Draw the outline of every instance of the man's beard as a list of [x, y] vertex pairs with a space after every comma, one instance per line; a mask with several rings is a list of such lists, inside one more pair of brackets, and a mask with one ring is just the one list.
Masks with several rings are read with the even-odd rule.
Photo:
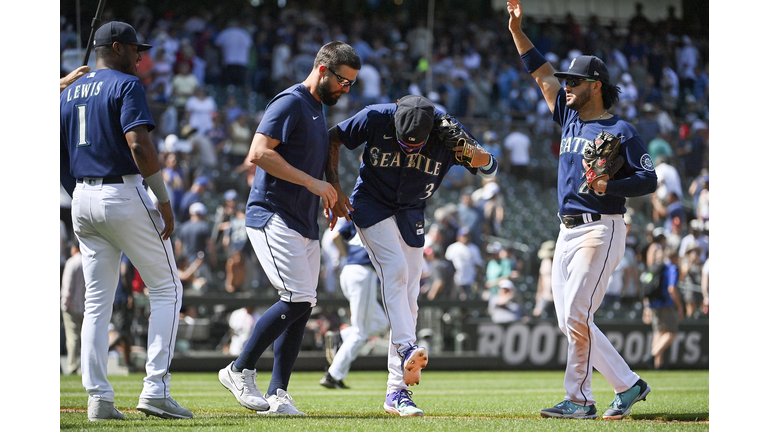
[[322, 103], [329, 106], [334, 106], [338, 101], [342, 94], [335, 95], [331, 89], [331, 82], [327, 79], [322, 79], [318, 86], [318, 93], [320, 97]]
[[592, 97], [591, 93], [587, 92], [583, 92], [582, 94], [573, 98], [570, 105], [566, 104], [567, 107], [575, 111], [579, 111], [582, 108], [589, 102], [590, 102]]

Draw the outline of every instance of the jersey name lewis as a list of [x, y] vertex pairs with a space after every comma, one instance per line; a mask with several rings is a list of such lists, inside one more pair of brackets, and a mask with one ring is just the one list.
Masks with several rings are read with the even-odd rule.
[[397, 168], [403, 167], [416, 169], [426, 174], [436, 176], [440, 175], [442, 163], [420, 154], [416, 153], [407, 155], [398, 150], [397, 152], [384, 152], [381, 148], [375, 147], [370, 148], [370, 161], [373, 166], [384, 168], [390, 167]]
[[85, 98], [98, 95], [99, 94], [103, 84], [103, 80], [98, 82], [91, 83], [76, 85], [78, 86], [72, 86], [67, 89], [67, 102], [74, 100], [74, 99]]

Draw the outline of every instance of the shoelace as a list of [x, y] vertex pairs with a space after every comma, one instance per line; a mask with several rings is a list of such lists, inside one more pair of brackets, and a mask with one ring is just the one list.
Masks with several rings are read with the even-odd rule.
[[243, 385], [247, 392], [252, 395], [254, 394], [258, 394], [255, 383], [255, 373], [251, 371], [247, 372], [244, 370], [241, 375], [241, 381]]
[[617, 394], [614, 399], [610, 405], [611, 406], [609, 407], [622, 409], [623, 407], [627, 405], [628, 404], [625, 404], [621, 396], [621, 394]]
[[412, 391], [410, 391], [406, 389], [402, 389], [399, 394], [398, 399], [398, 403], [403, 403], [407, 405], [407, 406], [411, 406], [416, 407], [415, 403], [412, 400], [410, 396], [412, 395]]

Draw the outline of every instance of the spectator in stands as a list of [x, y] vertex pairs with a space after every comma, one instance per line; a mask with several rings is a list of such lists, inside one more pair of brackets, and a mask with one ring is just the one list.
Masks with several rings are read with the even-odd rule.
[[485, 290], [483, 294], [483, 299], [487, 299], [491, 296], [496, 294], [498, 290], [498, 285], [500, 281], [507, 279], [511, 279], [513, 270], [512, 266], [512, 262], [509, 258], [507, 250], [500, 242], [494, 242], [487, 245], [486, 252], [488, 256], [485, 273]]
[[683, 235], [687, 228], [687, 218], [685, 209], [676, 192], [670, 191], [665, 200], [660, 199], [657, 193], [650, 195], [654, 210], [654, 220], [663, 221], [663, 229], [664, 227], [668, 247], [679, 247]]
[[212, 176], [219, 167], [217, 152], [207, 134], [202, 133], [188, 124], [181, 128], [180, 135], [181, 139], [186, 141], [189, 147], [190, 155], [192, 159], [191, 165], [197, 168], [192, 171], [196, 176]]
[[455, 281], [454, 283], [455, 268], [452, 262], [445, 259], [442, 247], [438, 243], [425, 248], [425, 257], [429, 264], [429, 275], [428, 279], [425, 283], [424, 290], [428, 300], [441, 299], [448, 299], [455, 292]]
[[675, 193], [678, 199], [683, 197], [683, 191], [680, 176], [676, 168], [669, 163], [669, 159], [664, 156], [659, 156], [655, 161], [655, 169], [657, 176], [657, 186], [656, 195], [661, 201], [666, 200], [668, 191], [676, 192]]
[[179, 219], [181, 212], [181, 202], [186, 189], [184, 183], [184, 175], [178, 165], [178, 155], [174, 152], [167, 152], [164, 156], [164, 167], [162, 171], [163, 178], [167, 188], [168, 188], [171, 204], [175, 219]]
[[552, 290], [552, 282], [551, 280], [553, 256], [554, 258], [555, 241], [549, 240], [542, 243], [537, 255], [540, 260], [537, 288], [533, 316], [545, 318], [550, 317], [555, 317], [554, 302]]
[[206, 192], [209, 186], [209, 181], [207, 177], [203, 176], [198, 176], [194, 181], [189, 190], [186, 191], [182, 196], [179, 206], [179, 213], [180, 215], [179, 222], [186, 222], [190, 217], [190, 207], [193, 203], [200, 202], [204, 193]]
[[113, 304], [113, 309], [110, 322], [115, 329], [109, 332], [109, 350], [115, 349], [122, 354], [124, 364], [129, 372], [138, 372], [141, 370], [133, 364], [132, 356], [134, 307], [133, 302], [133, 290], [132, 285], [135, 268], [125, 254], [122, 253], [119, 270], [120, 274]]
[[523, 306], [518, 300], [516, 294], [516, 288], [511, 280], [503, 279], [498, 284], [498, 292], [490, 297], [488, 301], [488, 312], [491, 318], [492, 322], [496, 323], [503, 324], [521, 321], [525, 316], [525, 310]]
[[680, 288], [682, 292], [682, 297], [685, 307], [685, 316], [690, 318], [700, 310], [703, 298], [701, 291], [702, 269], [702, 265], [700, 249], [694, 244], [689, 244], [686, 248], [683, 257], [679, 260], [680, 264]]
[[670, 143], [669, 144], [670, 136], [669, 132], [664, 132], [658, 127], [655, 135], [648, 143], [648, 152], [652, 160], [661, 162], [661, 157], [666, 158], [665, 161], [674, 156], [674, 152]]
[[188, 98], [184, 110], [184, 116], [185, 122], [202, 134], [206, 134], [209, 130], [213, 128], [213, 123], [212, 114], [218, 110], [217, 105], [214, 99], [208, 93], [205, 87], [199, 85], [192, 96]]
[[261, 314], [256, 311], [254, 307], [250, 306], [246, 306], [232, 312], [228, 320], [228, 324], [232, 335], [229, 344], [224, 349], [224, 353], [229, 355], [236, 356], [240, 355], [245, 345], [249, 340], [255, 324]]
[[504, 148], [506, 149], [508, 156], [507, 164], [505, 164], [505, 172], [514, 176], [519, 180], [527, 178], [528, 165], [530, 164], [530, 152], [531, 141], [529, 137], [524, 133], [513, 123], [510, 133], [504, 138]]
[[66, 368], [62, 371], [68, 375], [80, 372], [80, 336], [83, 320], [85, 297], [85, 281], [83, 272], [82, 259], [77, 240], [69, 243], [70, 255], [65, 264], [62, 278], [61, 291], [61, 308], [65, 333], [67, 354]]
[[699, 219], [693, 219], [688, 223], [689, 230], [688, 234], [681, 239], [679, 251], [679, 255], [682, 260], [685, 256], [690, 245], [698, 248], [700, 252], [699, 262], [703, 263], [707, 259], [709, 252], [709, 236], [704, 233], [704, 222]]
[[663, 250], [659, 248], [649, 249], [649, 263], [659, 262], [663, 261], [666, 265], [663, 280], [662, 298], [657, 300], [644, 299], [643, 323], [652, 325], [653, 331], [653, 339], [651, 347], [651, 353], [643, 360], [654, 369], [661, 369], [663, 365], [663, 355], [678, 335], [678, 321], [684, 317], [683, 303], [680, 298], [678, 288], [679, 273], [677, 265], [677, 251], [673, 248], [667, 248]]
[[228, 22], [227, 27], [216, 36], [215, 41], [215, 45], [220, 48], [222, 68], [221, 79], [222, 84], [242, 87], [246, 85], [247, 79], [247, 68], [249, 61], [250, 51], [253, 44], [253, 39], [250, 33], [243, 28], [239, 19], [233, 18]]
[[228, 139], [222, 142], [222, 151], [226, 156], [229, 166], [234, 168], [243, 164], [248, 153], [254, 134], [253, 130], [249, 122], [249, 117], [246, 112], [242, 112], [236, 117], [235, 121], [231, 122], [227, 127], [228, 133]]
[[455, 242], [448, 247], [445, 252], [445, 258], [453, 263], [453, 265], [456, 270], [454, 277], [456, 292], [451, 298], [461, 300], [474, 299], [477, 294], [474, 289], [475, 282], [478, 271], [484, 271], [484, 265], [479, 247], [470, 241], [470, 233], [468, 228], [461, 226], [457, 232]]
[[244, 290], [247, 272], [246, 265], [246, 254], [249, 253], [247, 233], [245, 227], [245, 205], [242, 203], [238, 203], [236, 212], [233, 218], [229, 219], [227, 228], [222, 239], [222, 244], [227, 254], [227, 258], [225, 270], [226, 274], [225, 285], [225, 291], [230, 292], [239, 292]]
[[187, 62], [178, 63], [178, 71], [176, 72], [171, 80], [171, 98], [173, 102], [179, 109], [183, 109], [185, 107], [188, 100], [194, 93], [197, 88], [201, 85], [196, 76], [191, 73], [191, 64]]
[[189, 263], [193, 262], [199, 257], [204, 257], [207, 259], [202, 262], [194, 273], [195, 278], [202, 278], [208, 281], [212, 281], [212, 273], [211, 269], [217, 264], [216, 257], [216, 250], [211, 240], [211, 228], [209, 223], [206, 219], [207, 210], [204, 204], [200, 202], [195, 202], [189, 208], [190, 219], [181, 224], [175, 243], [175, 254], [178, 256], [183, 254]]
[[460, 224], [468, 229], [470, 242], [480, 247], [483, 243], [483, 232], [484, 218], [482, 210], [472, 201], [472, 192], [471, 188], [467, 188], [461, 193], [457, 209], [457, 213]]

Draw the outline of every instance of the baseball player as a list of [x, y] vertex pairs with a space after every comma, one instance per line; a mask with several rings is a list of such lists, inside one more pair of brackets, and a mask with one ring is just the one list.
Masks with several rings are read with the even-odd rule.
[[[219, 381], [231, 391], [241, 406], [267, 414], [305, 415], [296, 409], [287, 390], [292, 370], [300, 350], [306, 324], [315, 305], [320, 266], [320, 249], [318, 219], [319, 195], [327, 217], [337, 198], [337, 192], [331, 184], [322, 180], [328, 153], [328, 132], [322, 104], [332, 106], [354, 84], [361, 62], [355, 50], [345, 43], [336, 41], [323, 45], [316, 56], [313, 69], [305, 80], [281, 92], [269, 102], [251, 144], [248, 160], [257, 166], [246, 209], [246, 231], [260, 263], [273, 286], [277, 289], [280, 299], [258, 319], [251, 336], [238, 358], [219, 372]], [[274, 342], [274, 364], [270, 385], [263, 398], [256, 385], [256, 364], [261, 355]]]
[[350, 326], [340, 331], [343, 342], [334, 356], [331, 364], [325, 376], [320, 380], [320, 385], [333, 389], [343, 389], [348, 388], [342, 380], [348, 375], [352, 363], [357, 357], [370, 336], [383, 332], [388, 328], [388, 323], [382, 307], [377, 298], [377, 290], [379, 286], [379, 281], [368, 254], [363, 245], [353, 223], [343, 220], [338, 228], [334, 233], [334, 240], [347, 261], [340, 274], [340, 285], [343, 293], [350, 303]]
[[[82, 329], [82, 382], [88, 393], [88, 418], [92, 421], [125, 418], [114, 406], [114, 391], [107, 378], [108, 330], [118, 280], [121, 252], [125, 254], [139, 271], [148, 289], [152, 312], [148, 332], [146, 376], [137, 409], [149, 415], [167, 418], [192, 418], [193, 414], [170, 397], [170, 363], [173, 356], [183, 291], [169, 238], [174, 229], [174, 220], [167, 190], [163, 181], [157, 154], [148, 133], [155, 127], [141, 82], [135, 75], [142, 53], [152, 46], [139, 43], [134, 28], [128, 24], [114, 21], [101, 26], [94, 34], [94, 52], [97, 59], [95, 70], [86, 74], [67, 87], [60, 95], [61, 183], [72, 196], [73, 229], [80, 243], [86, 287], [84, 319]], [[146, 182], [158, 200], [157, 208], [141, 183]]]
[[[388, 368], [387, 396], [384, 405], [385, 411], [403, 416], [421, 416], [425, 413], [412, 402], [407, 386], [420, 383], [421, 371], [428, 362], [428, 350], [415, 344], [420, 279], [423, 266], [424, 227], [424, 211], [427, 199], [433, 195], [451, 166], [460, 163], [472, 172], [486, 178], [495, 176], [498, 166], [496, 159], [480, 147], [463, 126], [434, 106], [427, 98], [408, 94], [395, 103], [371, 105], [330, 129], [329, 180], [335, 187], [340, 198], [334, 208], [334, 217], [342, 217], [353, 220], [361, 240], [371, 259], [382, 285], [381, 294], [385, 313], [391, 329]], [[341, 145], [354, 149], [366, 143], [357, 181], [350, 202], [338, 183], [338, 152]]]
[[[522, 8], [519, 0], [509, 0], [507, 6], [509, 17], [509, 29], [526, 68], [539, 85], [555, 121], [562, 127], [558, 174], [558, 189], [560, 228], [553, 259], [552, 286], [556, 313], [560, 329], [566, 334], [568, 342], [567, 363], [564, 382], [565, 400], [554, 407], [540, 411], [543, 417], [592, 419], [597, 417], [591, 383], [593, 366], [604, 376], [615, 390], [616, 395], [608, 410], [603, 414], [603, 419], [621, 419], [629, 414], [633, 404], [646, 398], [650, 390], [648, 384], [632, 371], [610, 342], [594, 323], [594, 315], [606, 292], [609, 278], [624, 254], [626, 231], [623, 216], [626, 197], [642, 196], [654, 192], [657, 183], [653, 164], [637, 131], [629, 123], [607, 112], [618, 100], [618, 88], [611, 83], [608, 71], [602, 60], [593, 56], [579, 56], [572, 61], [567, 72], [557, 73], [521, 30]], [[558, 79], [565, 79], [564, 89]]]

